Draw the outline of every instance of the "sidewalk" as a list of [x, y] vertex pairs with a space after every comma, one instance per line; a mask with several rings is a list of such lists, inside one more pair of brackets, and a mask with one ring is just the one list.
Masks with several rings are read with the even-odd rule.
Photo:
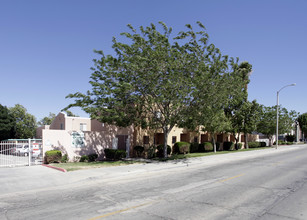
[[241, 152], [200, 157], [192, 158], [181, 160], [176, 160], [164, 162], [135, 164], [124, 166], [120, 166], [81, 170], [64, 173], [54, 169], [39, 165], [27, 167], [5, 168], [0, 168], [0, 197], [6, 194], [39, 190], [40, 189], [45, 189], [62, 186], [69, 186], [70, 184], [83, 183], [99, 180], [106, 180], [114, 178], [123, 177], [136, 174], [141, 175], [148, 172], [161, 172], [173, 169], [178, 169], [186, 167], [193, 168], [193, 167], [202, 166], [208, 167], [241, 160], [251, 159], [256, 157], [267, 156], [271, 154], [277, 154], [306, 147], [307, 145], [294, 145], [290, 146], [281, 146], [276, 150], [275, 148]]

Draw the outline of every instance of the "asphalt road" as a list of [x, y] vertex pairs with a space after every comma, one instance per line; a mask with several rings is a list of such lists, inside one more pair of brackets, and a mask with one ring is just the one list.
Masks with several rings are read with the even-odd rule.
[[[147, 220], [156, 219], [257, 219], [307, 219], [307, 145], [283, 147], [276, 150], [272, 149], [213, 156], [182, 161], [154, 164], [143, 164], [121, 167], [116, 167], [66, 173], [59, 173], [59, 171], [51, 171], [44, 167], [30, 169], [46, 171], [35, 175], [32, 182], [19, 174], [24, 171], [20, 168], [11, 170], [11, 176], [0, 169], [0, 183], [3, 187], [0, 196], [0, 219], [86, 219], [90, 220], [103, 219]], [[24, 168], [25, 173], [30, 171]], [[15, 180], [16, 186], [12, 185]], [[27, 186], [24, 190], [23, 184]], [[10, 181], [8, 185], [4, 183]]]

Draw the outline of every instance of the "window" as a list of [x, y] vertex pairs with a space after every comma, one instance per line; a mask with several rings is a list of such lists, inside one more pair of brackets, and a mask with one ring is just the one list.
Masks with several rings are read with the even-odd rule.
[[85, 123], [80, 123], [80, 130], [82, 131], [86, 131], [87, 129], [87, 124]]
[[176, 143], [177, 141], [177, 136], [172, 136], [172, 144]]
[[64, 124], [62, 122], [60, 125], [60, 129], [63, 130], [64, 130]]
[[143, 144], [149, 144], [149, 136], [143, 136]]

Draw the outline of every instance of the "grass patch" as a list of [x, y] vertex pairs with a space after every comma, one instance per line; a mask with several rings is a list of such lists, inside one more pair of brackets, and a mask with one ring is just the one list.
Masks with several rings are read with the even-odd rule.
[[49, 164], [56, 167], [62, 168], [68, 171], [72, 171], [84, 169], [100, 168], [104, 167], [119, 166], [133, 164], [139, 162], [133, 161], [101, 161], [97, 162], [77, 162], [59, 163], [55, 163]]
[[[144, 163], [142, 162], [136, 161], [132, 161], [128, 160], [130, 161], [110, 161], [88, 162], [77, 162], [59, 163], [55, 163], [49, 164], [56, 167], [62, 168], [68, 171], [72, 171], [84, 169], [100, 168], [104, 167], [119, 166], [132, 164], [137, 163]], [[183, 154], [174, 154], [167, 158], [155, 158], [152, 160], [162, 161], [160, 162], [171, 160], [177, 160], [196, 157], [201, 157], [215, 155], [233, 153], [239, 152], [250, 151], [266, 149], [273, 148], [271, 147], [262, 147], [258, 148], [254, 148], [244, 149], [229, 151], [217, 151], [216, 153], [212, 152], [207, 152]]]
[[215, 155], [224, 154], [240, 152], [248, 151], [261, 150], [265, 149], [269, 149], [272, 147], [262, 147], [258, 148], [254, 148], [244, 149], [229, 151], [217, 151], [216, 153], [212, 152], [201, 152], [185, 154], [176, 154], [169, 156], [171, 157], [165, 158], [155, 158], [155, 160], [161, 161], [174, 160], [190, 158], [197, 157], [201, 157]]

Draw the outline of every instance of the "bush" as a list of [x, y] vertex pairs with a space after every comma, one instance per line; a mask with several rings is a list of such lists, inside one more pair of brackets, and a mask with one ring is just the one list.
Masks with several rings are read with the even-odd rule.
[[61, 162], [62, 156], [62, 155], [61, 151], [57, 150], [49, 150], [51, 151], [46, 151], [45, 154], [45, 161], [47, 164], [50, 163], [57, 163]]
[[286, 135], [286, 137], [285, 137], [287, 142], [294, 142], [296, 138], [296, 136], [294, 135]]
[[115, 153], [115, 158], [113, 159], [118, 160], [119, 160], [123, 158], [126, 158], [127, 154], [125, 150], [116, 150]]
[[223, 144], [224, 143], [216, 142], [216, 148], [218, 151], [222, 150]]
[[173, 149], [173, 153], [178, 154], [184, 154], [189, 153], [190, 143], [186, 142], [176, 142], [174, 145]]
[[98, 159], [98, 154], [96, 153], [92, 153], [94, 154], [89, 154], [88, 157], [88, 162], [92, 162], [96, 161], [97, 157]]
[[200, 144], [199, 145], [198, 152], [206, 152], [213, 151], [213, 146], [211, 142], [205, 142]]
[[198, 152], [205, 152], [205, 148], [204, 145], [205, 147], [204, 143], [200, 143], [202, 144], [199, 144], [197, 153]]
[[80, 159], [80, 162], [88, 162], [89, 161], [89, 157], [86, 155], [82, 155]]
[[[156, 155], [159, 157], [164, 157], [164, 145], [158, 145], [157, 147], [157, 151]], [[170, 154], [171, 152], [171, 148], [168, 144], [167, 146], [167, 154]]]
[[191, 143], [190, 146], [190, 153], [193, 153], [198, 152], [199, 148], [199, 144], [197, 143]]
[[63, 155], [61, 159], [61, 163], [67, 163], [69, 159], [67, 154], [66, 154], [64, 155]]
[[156, 157], [156, 147], [154, 146], [150, 146], [146, 151], [147, 155], [147, 159], [150, 159]]
[[114, 160], [118, 160], [126, 157], [126, 152], [125, 150], [113, 149], [104, 149], [105, 155], [107, 159]]
[[106, 159], [114, 159], [115, 157], [115, 153], [116, 149], [112, 149], [106, 148], [108, 149], [104, 149], [104, 151]]
[[242, 149], [242, 143], [237, 143], [237, 149]]
[[141, 157], [141, 156], [144, 151], [144, 147], [142, 146], [135, 146], [134, 149], [135, 152], [137, 157]]
[[248, 147], [251, 148], [257, 148], [261, 146], [260, 142], [248, 142]]
[[223, 150], [227, 151], [232, 150], [234, 150], [234, 143], [232, 142], [224, 142], [223, 145]]

